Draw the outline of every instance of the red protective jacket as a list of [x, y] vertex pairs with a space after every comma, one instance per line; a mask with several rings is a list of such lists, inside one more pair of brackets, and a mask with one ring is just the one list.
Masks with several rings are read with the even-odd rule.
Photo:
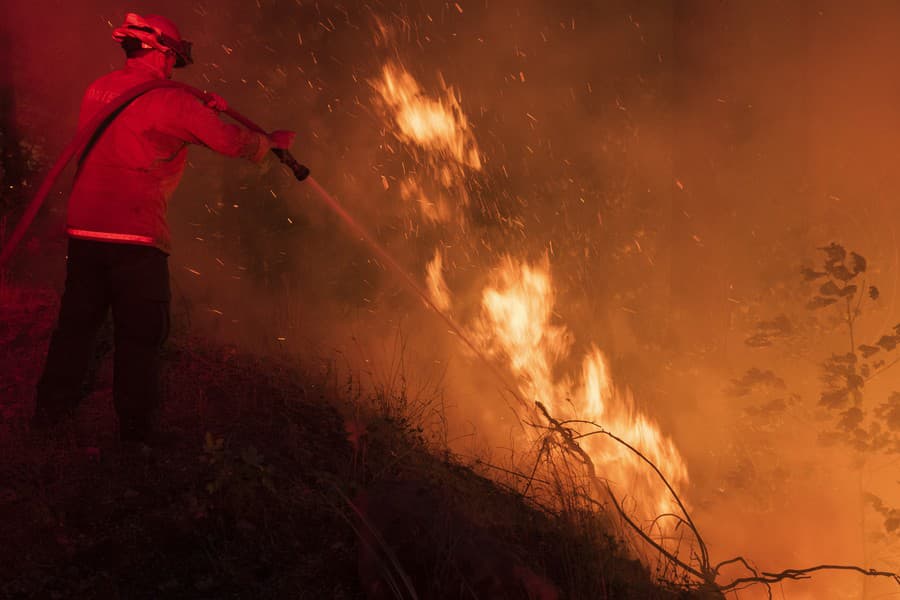
[[[168, 202], [184, 171], [188, 144], [201, 144], [225, 155], [259, 161], [271, 147], [266, 136], [222, 121], [216, 112], [186, 91], [171, 88], [153, 90], [136, 99], [113, 120], [95, 143], [80, 165], [69, 200], [67, 230], [71, 237], [109, 242], [152, 245], [169, 254], [171, 241], [166, 215]], [[162, 79], [163, 75], [138, 62], [129, 61], [128, 65], [95, 81], [87, 90], [81, 108], [79, 127], [83, 127], [102, 107], [128, 89], [152, 79]]]

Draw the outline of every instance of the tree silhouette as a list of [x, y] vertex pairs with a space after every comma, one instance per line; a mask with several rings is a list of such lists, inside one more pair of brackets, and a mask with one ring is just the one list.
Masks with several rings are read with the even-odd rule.
[[846, 328], [849, 351], [842, 353], [833, 353], [823, 361], [821, 379], [823, 385], [818, 404], [833, 414], [835, 429], [820, 436], [824, 443], [846, 443], [863, 456], [878, 452], [896, 453], [900, 447], [900, 401], [896, 392], [883, 402], [874, 406], [866, 400], [864, 392], [867, 383], [899, 361], [893, 354], [900, 343], [900, 323], [868, 343], [859, 343], [856, 327], [864, 302], [878, 301], [880, 291], [873, 285], [866, 286], [867, 260], [855, 252], [848, 252], [840, 244], [832, 243], [819, 249], [825, 254], [820, 270], [805, 268], [801, 272], [807, 281], [819, 283], [819, 287], [806, 305], [809, 310], [831, 309]]

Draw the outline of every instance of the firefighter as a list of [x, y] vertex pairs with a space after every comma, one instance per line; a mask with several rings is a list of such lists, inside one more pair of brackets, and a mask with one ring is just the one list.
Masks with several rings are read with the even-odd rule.
[[[44, 370], [37, 387], [33, 430], [42, 431], [62, 423], [70, 416], [84, 395], [84, 382], [95, 337], [111, 308], [114, 328], [114, 403], [122, 442], [153, 445], [160, 405], [160, 377], [161, 347], [168, 335], [170, 294], [167, 258], [170, 251], [170, 234], [166, 219], [166, 206], [184, 171], [188, 144], [200, 144], [227, 156], [259, 162], [270, 148], [289, 149], [295, 134], [290, 131], [276, 131], [266, 135], [224, 122], [216, 112], [228, 108], [220, 96], [211, 95], [206, 103], [180, 88], [153, 89], [135, 100], [117, 115], [94, 141], [80, 163], [68, 203], [67, 220], [68, 248], [66, 280], [57, 325], [51, 339]], [[128, 89], [155, 79], [170, 79], [174, 69], [192, 64], [191, 43], [183, 39], [174, 23], [164, 17], [128, 14], [123, 25], [113, 31], [113, 39], [120, 43], [127, 56], [124, 67], [100, 78], [88, 87], [81, 106], [79, 127], [83, 127], [107, 104]]]

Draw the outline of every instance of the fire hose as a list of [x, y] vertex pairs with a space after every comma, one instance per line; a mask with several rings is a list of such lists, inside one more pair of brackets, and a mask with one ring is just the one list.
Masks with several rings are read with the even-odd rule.
[[[129, 104], [142, 95], [154, 89], [167, 88], [181, 89], [204, 101], [208, 99], [208, 94], [187, 84], [169, 80], [153, 80], [129, 89], [107, 105], [80, 130], [64, 149], [45, 178], [0, 252], [0, 270], [4, 269], [19, 244], [63, 171], [75, 156], [89, 147], [103, 131]], [[435, 304], [428, 293], [364, 226], [357, 222], [349, 212], [310, 175], [309, 169], [297, 161], [288, 150], [273, 148], [272, 151], [284, 165], [288, 167], [298, 181], [306, 180], [325, 205], [345, 222], [356, 235], [367, 244], [380, 259], [431, 309], [441, 318], [454, 334], [462, 340], [489, 368], [498, 379], [519, 402], [525, 403], [497, 367], [469, 337], [453, 318]], [[264, 130], [245, 116], [229, 107], [224, 113], [247, 128], [258, 133], [267, 134]]]
[[[99, 136], [109, 123], [133, 101], [151, 90], [163, 88], [177, 88], [192, 94], [202, 100], [207, 100], [208, 96], [205, 92], [183, 83], [169, 80], [153, 80], [126, 90], [117, 98], [106, 106], [78, 132], [65, 148], [45, 178], [0, 252], [0, 269], [4, 268], [27, 231], [62, 172], [75, 156], [86, 148]], [[301, 181], [308, 177], [310, 171], [295, 160], [288, 150], [272, 149], [273, 153], [292, 171], [297, 179]], [[223, 112], [247, 128], [258, 133], [267, 134], [264, 130], [247, 118], [233, 109], [229, 108]]]

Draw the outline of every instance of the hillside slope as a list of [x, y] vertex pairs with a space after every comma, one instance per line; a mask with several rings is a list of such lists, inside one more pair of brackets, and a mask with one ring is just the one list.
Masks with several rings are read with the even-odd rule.
[[[453, 598], [664, 598], [691, 597], [656, 587], [643, 566], [625, 556], [618, 544], [596, 526], [579, 528], [578, 522], [547, 513], [458, 464], [451, 455], [434, 456], [413, 427], [397, 416], [372, 410], [361, 425], [341, 415], [351, 414], [338, 386], [282, 360], [249, 355], [191, 337], [175, 337], [167, 346], [164, 423], [172, 440], [148, 455], [119, 447], [111, 405], [111, 370], [107, 356], [98, 362], [92, 390], [73, 422], [46, 437], [28, 432], [33, 390], [56, 314], [58, 299], [53, 291], [7, 287], [0, 294], [0, 598], [368, 598], [386, 597]], [[101, 342], [100, 356], [110, 345]]]

